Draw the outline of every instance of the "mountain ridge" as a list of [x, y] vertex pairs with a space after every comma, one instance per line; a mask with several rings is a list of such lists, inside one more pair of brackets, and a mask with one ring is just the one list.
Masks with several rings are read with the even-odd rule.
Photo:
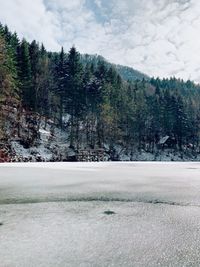
[[135, 69], [131, 67], [119, 64], [116, 64], [111, 62], [102, 56], [97, 54], [91, 55], [93, 54], [81, 54], [81, 59], [84, 64], [89, 63], [87, 62], [92, 63], [97, 66], [97, 62], [100, 61], [104, 62], [108, 67], [108, 68], [111, 67], [115, 68], [118, 73], [125, 81], [130, 81], [143, 80], [150, 80], [150, 77], [146, 74]]

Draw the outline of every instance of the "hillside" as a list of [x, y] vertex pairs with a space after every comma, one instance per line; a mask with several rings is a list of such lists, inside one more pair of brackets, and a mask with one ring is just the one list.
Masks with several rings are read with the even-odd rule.
[[143, 79], [148, 80], [151, 78], [147, 75], [142, 73], [130, 67], [125, 66], [117, 64], [113, 64], [107, 61], [104, 57], [97, 55], [90, 55], [84, 54], [86, 55], [81, 55], [81, 60], [84, 65], [88, 64], [86, 63], [94, 64], [96, 67], [99, 61], [104, 62], [104, 63], [108, 68], [113, 67], [121, 77], [123, 79], [126, 81], [130, 81], [143, 80]]
[[124, 80], [131, 81], [141, 80], [146, 79], [144, 80], [149, 80], [150, 78], [149, 76], [130, 67], [128, 67], [120, 65], [114, 65], [117, 71]]
[[21, 40], [14, 34], [9, 31], [8, 27], [0, 25], [0, 161], [63, 161], [134, 160], [199, 160], [200, 144], [200, 86], [190, 81], [185, 82], [177, 78], [165, 79], [152, 79], [130, 68], [109, 63], [101, 56], [80, 55], [74, 46], [66, 53], [63, 48], [58, 54], [46, 50], [44, 46], [39, 44], [35, 41], [28, 43], [25, 39]]

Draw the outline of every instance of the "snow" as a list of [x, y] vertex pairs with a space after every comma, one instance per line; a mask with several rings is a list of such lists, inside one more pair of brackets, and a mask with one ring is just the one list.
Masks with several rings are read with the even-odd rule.
[[52, 124], [49, 120], [46, 124], [44, 120], [41, 120], [41, 126], [39, 130], [40, 136], [39, 140], [32, 146], [29, 148], [24, 148], [22, 144], [21, 145], [19, 141], [11, 141], [11, 147], [13, 151], [16, 155], [16, 161], [22, 161], [20, 162], [27, 161], [31, 162], [44, 161], [58, 161], [66, 158], [66, 150], [68, 150], [71, 154], [73, 153], [68, 148], [69, 146], [68, 138], [68, 134], [60, 129], [54, 126], [53, 132], [51, 129]]
[[164, 136], [166, 137], [161, 138], [158, 144], [162, 144], [160, 145], [164, 144], [165, 144], [165, 143], [169, 138], [169, 136]]
[[[199, 251], [200, 243], [199, 233], [200, 227], [200, 215], [199, 211], [200, 203], [200, 178], [199, 174], [200, 163], [194, 162], [177, 163], [173, 162], [124, 162], [117, 163], [108, 162], [104, 163], [13, 163], [0, 165], [0, 223], [0, 266], [19, 267], [47, 267], [108, 266], [145, 266], [149, 267], [164, 266], [198, 266], [200, 261]], [[115, 212], [109, 216], [104, 213], [109, 210]]]
[[50, 134], [50, 132], [43, 129], [39, 129], [39, 132], [42, 134], [49, 136]]
[[52, 158], [52, 152], [48, 149], [46, 148], [44, 144], [41, 144], [36, 147], [32, 147], [27, 149], [23, 147], [20, 143], [15, 141], [11, 141], [11, 146], [12, 148], [15, 152], [18, 158], [22, 160], [20, 161], [24, 161], [26, 158], [28, 162], [29, 161], [33, 161], [33, 162], [37, 161], [37, 158], [40, 158], [44, 160], [45, 161], [50, 161]]
[[[63, 118], [65, 123], [64, 130], [59, 129], [52, 121], [48, 120], [46, 122], [45, 118], [41, 118], [39, 132], [39, 138], [31, 146], [33, 147], [27, 148], [23, 147], [23, 142], [19, 138], [12, 141], [10, 141], [12, 153], [17, 156], [11, 159], [14, 161], [36, 162], [43, 161], [43, 162], [50, 161], [67, 161], [71, 156], [71, 158], [77, 155], [77, 153], [74, 149], [70, 148], [69, 137], [69, 130], [67, 124], [69, 118], [68, 114]], [[112, 150], [109, 144], [104, 143], [103, 147], [104, 147], [105, 152], [103, 157], [105, 161], [111, 160], [128, 161], [200, 161], [200, 153], [194, 152], [191, 147], [184, 148], [182, 152], [167, 148], [163, 149], [159, 149], [155, 147], [153, 152], [147, 150], [137, 150], [137, 148], [128, 148], [118, 144], [114, 144]], [[85, 136], [83, 136], [81, 145], [80, 149], [87, 149], [87, 145]], [[161, 139], [159, 144], [163, 143], [170, 137], [166, 136]], [[26, 126], [24, 123], [24, 129]], [[96, 146], [95, 149], [99, 149]]]
[[[16, 131], [13, 137], [12, 121], [17, 121], [16, 109], [13, 109], [11, 113], [12, 120], [8, 122], [7, 135], [11, 137], [4, 149], [8, 152], [7, 156], [2, 158], [3, 161], [8, 160], [10, 161], [21, 162], [57, 161], [63, 161], [74, 160], [77, 155], [77, 150], [70, 148], [69, 137], [69, 125], [70, 115], [66, 113], [63, 117], [63, 130], [59, 129], [58, 125], [53, 121], [44, 117], [38, 117], [39, 124], [37, 126], [39, 129], [37, 139], [35, 131], [31, 130], [27, 122], [27, 115], [24, 109], [22, 113], [20, 121], [20, 134], [18, 137]], [[125, 147], [120, 143], [112, 144], [112, 150], [109, 143], [104, 143], [103, 146], [105, 153], [98, 158], [98, 156], [90, 157], [78, 157], [82, 160], [103, 160], [107, 161], [111, 160], [128, 161], [200, 161], [200, 153], [190, 144], [182, 148], [182, 151], [178, 151], [178, 148], [170, 149], [164, 146], [162, 150], [160, 145], [165, 143], [169, 136], [164, 136], [156, 146], [150, 148], [146, 145], [143, 150], [138, 150], [137, 147]], [[81, 130], [83, 125], [80, 125], [80, 133], [82, 133], [79, 149], [81, 150], [86, 149], [91, 149], [86, 141], [86, 136]], [[94, 150], [98, 150], [100, 148], [95, 145]], [[26, 131], [28, 126], [28, 132]]]

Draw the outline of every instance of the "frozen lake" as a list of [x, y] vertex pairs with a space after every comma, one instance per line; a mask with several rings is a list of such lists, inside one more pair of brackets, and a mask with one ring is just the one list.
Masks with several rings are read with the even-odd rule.
[[200, 163], [133, 163], [44, 163], [0, 164], [0, 267], [73, 267], [136, 266], [154, 267], [159, 266], [200, 266]]

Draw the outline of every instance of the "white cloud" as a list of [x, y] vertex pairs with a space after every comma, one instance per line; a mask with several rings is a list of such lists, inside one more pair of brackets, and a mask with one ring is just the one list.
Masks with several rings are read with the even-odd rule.
[[149, 0], [148, 2], [144, 0], [136, 1], [124, 0], [122, 5], [120, 0], [116, 0], [116, 8], [113, 12], [115, 18], [114, 23], [110, 22], [111, 32], [116, 32], [118, 28], [118, 34], [112, 35], [113, 39], [118, 40], [121, 46], [118, 50], [120, 55], [117, 57], [114, 51], [115, 57], [112, 57], [112, 53], [108, 56], [110, 60], [117, 62], [121, 57], [121, 63], [134, 67], [151, 75], [164, 77], [175, 75], [178, 77], [186, 79], [191, 78], [196, 81], [200, 81], [200, 74], [198, 71], [198, 67], [200, 60], [197, 56], [200, 50], [200, 39], [197, 37], [200, 31], [200, 3], [194, 0], [184, 1], [167, 0], [163, 1]]
[[0, 0], [0, 7], [1, 5], [0, 14], [0, 21], [5, 24], [6, 23], [11, 30], [15, 31], [19, 34], [20, 38], [24, 37], [31, 41], [35, 39], [38, 41], [43, 42], [48, 49], [56, 50], [60, 47], [57, 40], [57, 36], [60, 30], [57, 24], [56, 18], [52, 12], [46, 10], [45, 6], [42, 0], [25, 0], [27, 1], [21, 0], [11, 0], [3, 1], [5, 0]]
[[200, 82], [200, 74], [199, 70], [200, 60], [200, 56], [198, 56], [200, 49], [200, 38], [198, 38], [200, 31], [200, 3], [196, 0], [108, 0], [75, 0], [71, 1], [67, 0], [33, 0], [0, 0], [0, 19], [3, 23], [7, 23], [9, 27], [30, 40], [35, 39], [44, 43], [47, 48], [53, 50], [59, 50], [62, 44], [67, 51], [74, 43], [81, 53], [98, 53], [102, 55], [112, 62], [131, 66], [150, 75], [164, 77], [176, 75], [178, 77], [186, 79], [190, 78]]

